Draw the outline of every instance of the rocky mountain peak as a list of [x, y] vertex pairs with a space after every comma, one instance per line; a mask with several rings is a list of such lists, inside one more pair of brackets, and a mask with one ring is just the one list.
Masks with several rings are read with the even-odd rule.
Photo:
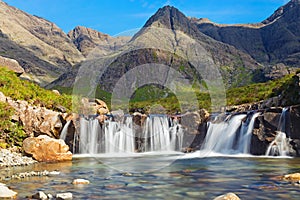
[[300, 17], [299, 12], [300, 14], [300, 0], [291, 0], [285, 5], [280, 7], [268, 18], [261, 23], [267, 24], [272, 23], [276, 21], [282, 17], [287, 17], [288, 19], [293, 18], [296, 20], [295, 17], [298, 18]]
[[93, 29], [81, 26], [77, 26], [67, 34], [71, 40], [73, 40], [77, 38], [81, 36], [79, 35], [85, 35], [89, 37], [89, 38], [98, 39], [104, 40], [110, 37], [109, 35], [101, 33], [101, 32], [94, 30]]
[[190, 23], [188, 18], [181, 12], [176, 8], [168, 5], [161, 8], [148, 20], [144, 26], [145, 27], [156, 26], [162, 28], [166, 28], [170, 29], [175, 30], [175, 29], [184, 30], [188, 29]]

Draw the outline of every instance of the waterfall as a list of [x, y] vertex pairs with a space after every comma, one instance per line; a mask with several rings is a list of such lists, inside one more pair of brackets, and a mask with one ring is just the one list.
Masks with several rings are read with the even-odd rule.
[[163, 115], [159, 116], [154, 115], [150, 115], [146, 120], [146, 124], [145, 124], [142, 136], [144, 140], [144, 144], [143, 148], [146, 151], [180, 151], [182, 147], [183, 135], [183, 131], [180, 125], [177, 120], [178, 119], [171, 120], [169, 121], [168, 117]]
[[81, 119], [80, 117], [80, 124], [79, 143], [79, 153], [88, 154], [94, 154], [98, 153], [98, 149], [100, 149], [100, 140], [101, 128], [99, 123], [98, 120], [94, 119], [86, 119], [82, 117]]
[[60, 139], [65, 140], [67, 135], [69, 126], [71, 122], [71, 121], [72, 120], [68, 121], [67, 122], [64, 126], [60, 135]]
[[283, 132], [278, 131], [276, 136], [274, 140], [274, 141], [271, 142], [266, 152], [266, 155], [269, 156], [287, 156], [287, 155], [289, 151], [289, 145], [288, 138], [287, 138], [285, 133]]
[[282, 113], [281, 113], [279, 121], [277, 130], [282, 132], [286, 132], [287, 131], [286, 128], [286, 120], [287, 114], [289, 110], [289, 108], [287, 107], [282, 109]]
[[105, 124], [105, 153], [118, 153], [122, 152], [127, 153], [133, 153], [135, 149], [135, 137], [133, 127], [133, 123], [132, 118], [131, 116], [127, 116], [124, 118], [124, 122], [115, 122], [111, 120], [106, 121]]
[[[78, 144], [76, 148], [73, 152], [77, 152], [81, 154], [114, 153], [133, 153], [136, 151], [142, 152], [153, 151], [180, 151], [182, 148], [183, 138], [184, 132], [177, 118], [172, 118], [165, 115], [149, 115], [146, 119], [141, 128], [141, 132], [137, 133], [134, 126], [133, 117], [129, 115], [125, 115], [120, 121], [115, 121], [111, 119], [105, 120], [104, 124], [100, 125], [99, 121], [94, 118], [89, 118], [81, 117], [79, 123], [80, 123], [80, 127], [79, 131], [74, 139], [74, 144]], [[62, 137], [66, 138], [67, 131], [65, 131]], [[137, 145], [137, 141], [141, 141], [141, 144]], [[67, 125], [63, 128], [67, 130]]]
[[218, 123], [216, 123], [210, 122], [209, 125], [203, 148], [202, 149], [206, 151], [218, 152], [223, 153], [232, 153], [234, 141], [236, 137], [236, 133], [240, 126], [242, 121], [247, 115], [243, 114], [239, 115], [236, 115], [232, 117], [229, 121], [225, 121]]
[[242, 127], [240, 131], [240, 138], [238, 144], [239, 148], [239, 152], [246, 154], [250, 154], [251, 138], [254, 127], [254, 125], [256, 118], [261, 114], [259, 113], [255, 113], [251, 118], [250, 122], [248, 124], [247, 121], [248, 122], [250, 118], [247, 118], [246, 122], [243, 122], [242, 123]]
[[269, 145], [265, 154], [267, 156], [287, 156], [289, 152], [289, 138], [288, 138], [286, 133], [288, 130], [286, 126], [286, 122], [287, 114], [289, 110], [288, 106], [287, 108], [283, 108], [280, 117], [278, 124], [277, 130], [277, 134], [275, 138]]
[[249, 154], [250, 152], [250, 148], [251, 138], [254, 126], [255, 119], [259, 116], [260, 113], [256, 113], [252, 115], [240, 114], [228, 117], [223, 121], [215, 123], [216, 122], [209, 122], [207, 134], [203, 145], [201, 150], [207, 152], [214, 152], [226, 154], [238, 153], [242, 153]]

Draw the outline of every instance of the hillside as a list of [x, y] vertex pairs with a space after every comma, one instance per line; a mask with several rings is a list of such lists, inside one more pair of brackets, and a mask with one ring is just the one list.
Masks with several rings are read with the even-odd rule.
[[[299, 67], [299, 60], [300, 45], [299, 41], [300, 37], [300, 0], [292, 0], [285, 5], [277, 9], [274, 14], [262, 22], [257, 24], [233, 25], [221, 25], [206, 20], [196, 19], [190, 19], [198, 26], [199, 30], [208, 36], [237, 48], [248, 54], [257, 61], [266, 65], [272, 67], [282, 73], [285, 69], [287, 67]], [[284, 63], [286, 67], [278, 67], [278, 63]], [[273, 71], [271, 67], [269, 71]]]
[[[10, 71], [5, 68], [0, 66], [0, 130], [0, 148], [4, 148], [12, 146], [22, 146], [22, 141], [31, 134], [34, 134], [31, 132], [26, 132], [23, 127], [24, 125], [17, 121], [16, 122], [16, 117], [12, 117], [17, 113], [17, 109], [22, 109], [18, 107], [13, 107], [6, 102], [3, 95], [7, 96], [13, 101], [17, 101], [24, 100], [29, 103], [25, 106], [31, 105], [35, 106], [34, 111], [38, 112], [38, 107], [44, 107], [51, 110], [60, 110], [64, 109], [70, 112], [72, 108], [72, 97], [67, 95], [59, 95], [51, 91], [46, 90], [35, 84], [31, 82], [25, 80], [21, 80], [14, 72]], [[30, 114], [28, 113], [23, 113], [25, 116]], [[30, 124], [24, 124], [28, 126]], [[16, 106], [19, 104], [15, 104]]]
[[0, 55], [12, 58], [17, 60], [25, 70], [29, 74], [33, 75], [33, 79], [41, 83], [48, 83], [69, 69], [75, 64], [81, 62], [84, 58], [69, 38], [61, 29], [51, 22], [39, 17], [30, 15], [16, 8], [12, 7], [1, 1], [0, 2]]

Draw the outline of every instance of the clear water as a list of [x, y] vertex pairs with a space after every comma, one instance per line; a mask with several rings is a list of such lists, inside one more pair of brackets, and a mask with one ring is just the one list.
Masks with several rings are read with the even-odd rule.
[[[241, 199], [299, 199], [300, 193], [300, 187], [279, 179], [278, 177], [286, 174], [300, 171], [300, 158], [294, 158], [244, 157], [223, 157], [220, 155], [216, 157], [207, 157], [199, 158], [199, 152], [191, 154], [170, 155], [162, 154], [135, 154], [129, 157], [118, 156], [114, 158], [104, 157], [82, 157], [74, 158], [73, 162], [59, 163], [42, 163], [31, 166], [3, 169], [0, 172], [9, 175], [17, 172], [33, 170], [37, 171], [46, 170], [58, 170], [62, 173], [58, 176], [44, 177], [33, 177], [20, 180], [2, 181], [11, 188], [19, 193], [19, 200], [38, 191], [42, 191], [53, 194], [64, 192], [72, 192], [74, 199], [190, 199], [212, 199], [217, 196], [229, 192], [233, 192], [240, 196]], [[77, 178], [82, 178], [90, 180], [91, 184], [79, 186], [70, 184]], [[131, 174], [126, 173], [113, 168], [122, 168], [131, 171]], [[154, 169], [158, 170], [146, 172], [149, 169]]]

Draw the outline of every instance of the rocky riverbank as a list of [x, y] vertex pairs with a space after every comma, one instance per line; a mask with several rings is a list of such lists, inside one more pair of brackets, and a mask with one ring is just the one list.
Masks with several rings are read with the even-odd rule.
[[23, 166], [33, 164], [37, 162], [30, 157], [24, 156], [20, 153], [13, 152], [9, 150], [5, 149], [0, 149], [0, 170], [2, 166], [3, 167], [8, 167], [19, 166]]

